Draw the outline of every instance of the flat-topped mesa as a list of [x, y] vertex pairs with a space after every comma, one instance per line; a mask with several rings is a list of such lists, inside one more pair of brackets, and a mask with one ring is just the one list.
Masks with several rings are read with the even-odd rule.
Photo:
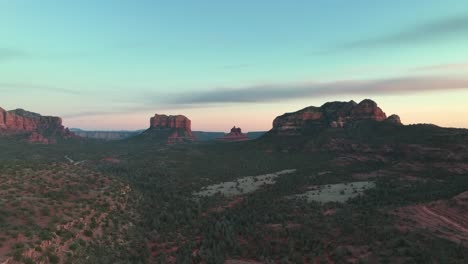
[[222, 137], [217, 139], [217, 140], [222, 141], [233, 142], [238, 141], [242, 141], [249, 140], [248, 136], [242, 132], [241, 128], [234, 126], [229, 133]]
[[155, 114], [155, 116], [150, 118], [150, 127], [147, 131], [151, 132], [152, 131], [159, 131], [157, 130], [166, 131], [170, 131], [167, 139], [168, 144], [179, 142], [190, 141], [196, 140], [191, 130], [191, 120], [186, 117], [182, 115], [163, 115]]
[[39, 114], [23, 110], [24, 109], [17, 109], [9, 111], [6, 111], [0, 107], [0, 134], [7, 135], [24, 134], [29, 135], [28, 142], [45, 143], [51, 143], [55, 142], [54, 137], [61, 137], [65, 138], [74, 137], [74, 134], [62, 125], [62, 120], [60, 117], [48, 116], [43, 116]]
[[365, 99], [359, 103], [359, 104], [353, 101], [345, 102], [330, 102], [326, 103], [320, 107], [311, 106], [292, 113], [287, 113], [276, 118], [273, 122], [273, 128], [271, 131], [272, 134], [281, 135], [298, 135], [308, 131], [318, 130], [331, 127], [334, 128], [342, 128], [350, 126], [357, 122], [365, 120], [382, 121], [389, 121], [389, 123], [397, 124], [401, 124], [399, 117], [393, 114], [389, 119], [386, 115], [378, 106], [375, 102], [369, 99]]
[[155, 116], [150, 119], [150, 128], [155, 128], [164, 129], [169, 128], [173, 129], [180, 128], [188, 130], [192, 131], [191, 130], [191, 120], [186, 117], [182, 115], [163, 115], [155, 114]]

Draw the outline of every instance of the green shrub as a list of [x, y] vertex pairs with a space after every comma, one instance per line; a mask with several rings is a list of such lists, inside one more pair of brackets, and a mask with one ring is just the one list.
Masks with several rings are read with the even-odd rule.
[[84, 235], [88, 237], [92, 237], [93, 236], [93, 232], [90, 230], [86, 229], [85, 231], [84, 229]]

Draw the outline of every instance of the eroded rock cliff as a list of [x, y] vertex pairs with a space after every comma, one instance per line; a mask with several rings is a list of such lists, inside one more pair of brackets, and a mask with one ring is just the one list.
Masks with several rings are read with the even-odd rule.
[[359, 103], [359, 104], [353, 101], [345, 102], [330, 102], [326, 103], [320, 107], [311, 106], [292, 113], [287, 113], [276, 118], [273, 122], [273, 128], [270, 133], [281, 135], [298, 135], [308, 130], [318, 130], [331, 127], [334, 128], [343, 128], [352, 125], [357, 122], [366, 120], [381, 121], [388, 121], [394, 124], [401, 124], [399, 117], [393, 114], [389, 119], [379, 106], [373, 101], [369, 99], [365, 99]]

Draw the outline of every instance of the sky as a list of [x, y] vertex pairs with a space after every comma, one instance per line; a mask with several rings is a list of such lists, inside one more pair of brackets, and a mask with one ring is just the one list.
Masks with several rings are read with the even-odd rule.
[[0, 107], [7, 109], [22, 108], [43, 114], [61, 116], [66, 126], [94, 130], [131, 130], [149, 127], [149, 118], [155, 114], [184, 114], [192, 120], [192, 130], [227, 131], [234, 125], [242, 127], [244, 131], [269, 130], [276, 116], [312, 105], [319, 106], [328, 101], [342, 101], [372, 99], [388, 114], [399, 114], [405, 124], [432, 123], [442, 126], [468, 128], [468, 0], [392, 0], [356, 0], [352, 1], [330, 0], [235, 0], [174, 0], [170, 1], [154, 0], [0, 0]]

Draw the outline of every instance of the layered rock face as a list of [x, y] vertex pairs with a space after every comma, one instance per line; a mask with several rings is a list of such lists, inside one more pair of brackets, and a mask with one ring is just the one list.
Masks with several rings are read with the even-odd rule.
[[33, 143], [47, 144], [56, 143], [56, 140], [52, 139], [50, 139], [46, 138], [37, 132], [32, 132], [32, 133], [27, 139], [28, 142]]
[[164, 128], [179, 129], [179, 128], [187, 130], [191, 132], [191, 120], [186, 117], [182, 115], [174, 115], [176, 116], [168, 115], [161, 115], [155, 114], [155, 116], [150, 119], [150, 128]]
[[229, 142], [242, 141], [249, 140], [248, 136], [242, 132], [241, 128], [238, 128], [234, 126], [229, 133], [222, 137], [216, 140]]
[[353, 101], [347, 102], [330, 102], [326, 103], [320, 107], [316, 107], [312, 106], [293, 113], [287, 113], [276, 118], [273, 122], [273, 128], [270, 132], [277, 135], [297, 135], [301, 134], [305, 131], [309, 131], [323, 129], [331, 127], [334, 128], [342, 128], [351, 126], [357, 122], [365, 120], [382, 121], [388, 121], [394, 124], [401, 124], [399, 117], [393, 114], [389, 119], [373, 100], [365, 99], [359, 103], [359, 104]]
[[173, 116], [171, 115], [163, 115], [155, 114], [155, 116], [150, 119], [150, 128], [146, 132], [156, 131], [160, 131], [169, 132], [168, 138], [167, 140], [169, 144], [178, 142], [191, 141], [196, 140], [191, 130], [191, 121], [186, 117], [182, 115], [177, 115]]
[[0, 107], [0, 134], [14, 135], [15, 134], [24, 134], [29, 135], [28, 140], [29, 142], [40, 143], [47, 143], [45, 144], [56, 142], [51, 138], [57, 136], [66, 138], [75, 136], [70, 131], [63, 126], [61, 118], [50, 116], [42, 116], [36, 113], [26, 111], [22, 109], [18, 109], [9, 111], [6, 111]]

